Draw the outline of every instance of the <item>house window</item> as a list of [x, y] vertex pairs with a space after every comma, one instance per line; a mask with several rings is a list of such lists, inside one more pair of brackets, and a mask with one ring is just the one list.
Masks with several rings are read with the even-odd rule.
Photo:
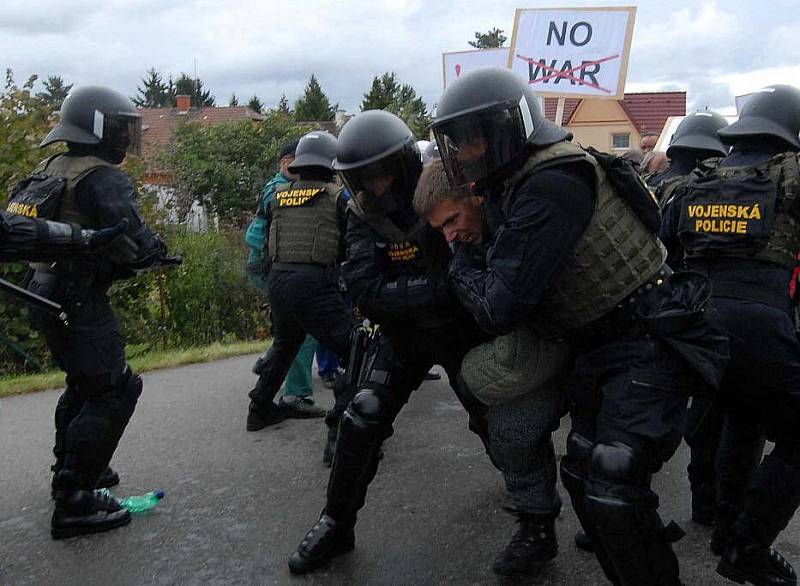
[[630, 149], [630, 133], [612, 133], [612, 149]]

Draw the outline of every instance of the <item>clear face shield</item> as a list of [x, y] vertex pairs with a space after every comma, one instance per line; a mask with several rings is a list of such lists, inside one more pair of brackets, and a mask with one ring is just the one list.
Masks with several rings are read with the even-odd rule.
[[93, 134], [99, 138], [114, 153], [121, 154], [123, 159], [126, 153], [138, 156], [141, 152], [141, 117], [136, 114], [126, 113], [106, 114], [95, 109]]
[[496, 170], [507, 163], [522, 151], [527, 141], [529, 122], [527, 125], [520, 106], [496, 105], [474, 112], [434, 125], [433, 129], [441, 158], [451, 183], [454, 187], [467, 185], [484, 179]]
[[338, 172], [347, 189], [354, 195], [360, 192], [381, 198], [390, 194], [401, 200], [410, 197], [413, 193], [421, 168], [421, 160], [415, 147], [406, 146], [384, 158], [368, 165]]

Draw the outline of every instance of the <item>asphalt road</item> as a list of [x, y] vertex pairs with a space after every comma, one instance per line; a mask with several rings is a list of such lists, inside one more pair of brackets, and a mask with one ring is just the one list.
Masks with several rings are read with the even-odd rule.
[[[59, 541], [49, 538], [52, 419], [58, 393], [53, 391], [3, 399], [0, 405], [0, 584], [136, 585], [145, 584], [290, 584], [305, 586], [347, 584], [501, 584], [512, 583], [586, 585], [605, 583], [593, 556], [575, 550], [571, 539], [578, 526], [563, 490], [564, 509], [558, 523], [560, 554], [539, 580], [504, 581], [491, 575], [491, 561], [513, 533], [513, 519], [501, 510], [504, 500], [501, 479], [484, 454], [480, 442], [466, 428], [466, 416], [444, 382], [426, 382], [402, 412], [356, 529], [356, 551], [337, 559], [328, 569], [300, 578], [290, 576], [285, 562], [323, 507], [327, 472], [320, 461], [325, 434], [323, 420], [289, 420], [256, 433], [245, 432], [246, 394], [255, 379], [250, 373], [254, 355], [147, 374], [140, 404], [112, 463], [123, 479], [115, 493], [122, 496], [163, 488], [167, 496], [155, 511], [136, 517], [129, 526], [104, 534]], [[687, 453], [684, 447], [656, 479], [663, 519], [677, 521], [688, 533], [676, 546], [686, 584], [725, 584], [714, 572], [715, 560], [707, 550], [709, 531], [689, 521], [688, 487], [685, 475]], [[800, 564], [800, 523], [796, 518], [775, 544], [793, 563]], [[332, 402], [331, 392], [317, 387], [318, 403], [327, 406]], [[566, 419], [556, 437], [557, 452], [563, 455]]]

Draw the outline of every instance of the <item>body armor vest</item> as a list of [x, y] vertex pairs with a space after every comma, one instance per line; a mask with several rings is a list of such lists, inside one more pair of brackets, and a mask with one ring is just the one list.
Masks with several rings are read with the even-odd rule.
[[377, 214], [371, 214], [365, 211], [361, 205], [358, 197], [353, 197], [348, 202], [348, 209], [364, 221], [377, 233], [381, 240], [376, 243], [380, 254], [386, 258], [387, 274], [388, 278], [396, 278], [400, 276], [426, 273], [428, 269], [425, 259], [425, 250], [424, 237], [429, 226], [425, 220], [421, 218], [408, 230], [401, 230], [385, 213]]
[[269, 256], [273, 262], [315, 264], [325, 266], [334, 266], [338, 255], [340, 236], [337, 214], [338, 187], [334, 184], [317, 181], [293, 181], [279, 187], [273, 200], [269, 203], [271, 215], [268, 246]]
[[797, 153], [783, 153], [760, 165], [740, 167], [719, 167], [718, 160], [702, 163], [693, 174], [685, 195], [681, 200], [680, 219], [678, 225], [678, 236], [688, 259], [737, 258], [773, 263], [792, 270], [796, 265], [796, 255], [800, 246], [800, 231], [797, 226], [800, 215], [800, 168]]
[[553, 326], [562, 334], [591, 323], [605, 314], [657, 273], [666, 259], [666, 251], [656, 235], [647, 229], [642, 222], [615, 191], [597, 161], [580, 147], [568, 142], [560, 142], [535, 151], [520, 170], [512, 176], [503, 209], [507, 217], [514, 194], [532, 173], [567, 163], [582, 163], [590, 166], [593, 172], [596, 200], [594, 213], [586, 229], [545, 292], [536, 312], [536, 325], [552, 332]]
[[75, 189], [78, 183], [90, 173], [98, 168], [114, 166], [112, 164], [100, 158], [92, 156], [73, 156], [61, 154], [42, 161], [36, 168], [36, 172], [40, 172], [46, 175], [65, 177], [66, 184], [58, 211], [52, 219], [64, 222], [77, 224], [83, 227], [93, 227], [93, 220], [81, 211], [78, 207], [75, 195]]

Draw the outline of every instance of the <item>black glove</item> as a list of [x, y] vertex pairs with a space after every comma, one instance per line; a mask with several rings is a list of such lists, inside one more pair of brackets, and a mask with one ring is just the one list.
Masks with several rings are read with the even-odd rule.
[[90, 251], [95, 251], [105, 248], [114, 244], [129, 227], [129, 220], [124, 218], [114, 226], [97, 230], [85, 229], [81, 229], [81, 244]]

